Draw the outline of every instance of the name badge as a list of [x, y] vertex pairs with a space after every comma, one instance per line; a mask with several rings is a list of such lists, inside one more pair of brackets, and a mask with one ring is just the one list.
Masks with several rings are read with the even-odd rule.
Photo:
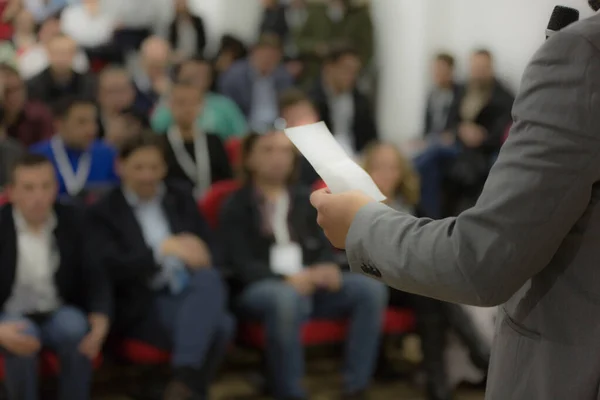
[[303, 268], [303, 256], [301, 247], [296, 243], [289, 243], [287, 244], [281, 244], [272, 246], [270, 250], [270, 265], [273, 273], [286, 276], [294, 275], [300, 272]]

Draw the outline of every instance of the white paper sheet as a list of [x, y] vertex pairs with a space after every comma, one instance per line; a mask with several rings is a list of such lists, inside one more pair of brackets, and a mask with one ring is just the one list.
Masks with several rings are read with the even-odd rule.
[[382, 201], [386, 198], [381, 192], [368, 174], [347, 155], [328, 129], [324, 122], [317, 123], [294, 128], [284, 129], [288, 137], [313, 167], [326, 184], [332, 193], [337, 194], [353, 190], [358, 190], [378, 201]]

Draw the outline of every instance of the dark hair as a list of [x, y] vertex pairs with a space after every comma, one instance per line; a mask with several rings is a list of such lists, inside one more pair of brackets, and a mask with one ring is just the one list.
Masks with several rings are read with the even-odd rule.
[[312, 100], [301, 90], [297, 88], [291, 88], [283, 91], [279, 97], [279, 109], [281, 114], [287, 109], [302, 103], [308, 103], [314, 107]]
[[255, 44], [254, 48], [260, 48], [264, 47], [271, 48], [279, 50], [282, 50], [282, 46], [281, 39], [276, 34], [270, 33], [265, 33], [260, 36], [259, 40]]
[[221, 39], [219, 50], [217, 56], [218, 56], [226, 52], [232, 52], [234, 55], [234, 62], [247, 56], [248, 51], [244, 43], [240, 40], [232, 35], [226, 34]]
[[447, 53], [439, 53], [435, 56], [435, 60], [438, 61], [443, 62], [449, 66], [450, 68], [454, 68], [455, 66], [455, 59], [451, 54]]
[[[252, 132], [243, 138], [241, 146], [240, 163], [239, 174], [240, 172], [240, 177], [244, 182], [248, 183], [252, 181], [253, 175], [252, 171], [247, 167], [248, 160], [254, 150], [259, 139], [264, 136], [278, 132], [281, 132], [273, 128], [264, 134]], [[295, 157], [292, 171], [288, 179], [288, 183], [294, 183], [297, 179], [300, 158], [299, 158], [296, 150], [294, 148], [294, 155]]]
[[164, 139], [152, 131], [146, 130], [139, 135], [136, 135], [125, 140], [121, 147], [120, 146], [118, 157], [123, 160], [128, 159], [132, 154], [141, 149], [151, 147], [157, 149], [164, 158], [165, 150]]
[[354, 57], [360, 59], [359, 55], [355, 48], [345, 42], [342, 42], [332, 45], [324, 60], [326, 64], [335, 63], [341, 59], [347, 56]]
[[481, 49], [477, 49], [471, 53], [475, 56], [484, 56], [491, 60], [493, 59], [493, 56], [490, 50], [483, 48], [479, 48]]
[[69, 114], [74, 107], [82, 105], [86, 105], [96, 107], [96, 103], [90, 98], [78, 96], [65, 96], [60, 98], [54, 103], [52, 108], [53, 112], [55, 118], [61, 119], [65, 119]]
[[10, 167], [9, 183], [14, 185], [15, 181], [16, 171], [21, 168], [25, 168], [38, 167], [43, 165], [47, 165], [52, 166], [52, 163], [49, 158], [41, 154], [26, 152], [13, 161]]
[[177, 80], [181, 71], [186, 65], [191, 64], [205, 64], [210, 67], [212, 74], [213, 72], [212, 63], [201, 55], [196, 55], [182, 61], [173, 68], [173, 77]]

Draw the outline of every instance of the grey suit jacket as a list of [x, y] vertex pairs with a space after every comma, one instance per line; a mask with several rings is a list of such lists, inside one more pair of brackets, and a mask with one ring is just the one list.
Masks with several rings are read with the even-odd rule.
[[572, 26], [548, 40], [536, 54], [527, 69], [513, 111], [515, 123], [475, 207], [456, 218], [434, 221], [396, 212], [381, 204], [373, 203], [360, 210], [349, 232], [346, 248], [352, 270], [375, 277], [397, 289], [453, 302], [484, 306], [502, 305], [491, 363], [487, 400], [600, 400], [600, 14]]

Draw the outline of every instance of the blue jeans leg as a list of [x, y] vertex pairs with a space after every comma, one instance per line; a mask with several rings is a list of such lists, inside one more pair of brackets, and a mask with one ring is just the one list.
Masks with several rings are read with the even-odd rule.
[[339, 292], [331, 292], [319, 291], [314, 297], [314, 316], [326, 318], [337, 317], [350, 317], [350, 326], [346, 345], [344, 375], [344, 392], [350, 394], [368, 389], [374, 371], [379, 348], [382, 322], [384, 313], [388, 302], [388, 290], [386, 286], [379, 282], [365, 276], [349, 273], [342, 273], [342, 286]]
[[60, 368], [59, 400], [85, 400], [90, 398], [91, 381], [93, 372], [93, 363], [77, 349], [80, 343], [90, 329], [87, 318], [83, 311], [71, 306], [62, 306], [49, 319], [42, 324], [40, 328], [43, 345], [48, 347], [56, 352], [59, 358]]
[[304, 374], [304, 354], [300, 336], [302, 324], [310, 314], [311, 303], [309, 299], [301, 295], [285, 282], [273, 279], [253, 283], [240, 295], [237, 305], [240, 312], [245, 317], [261, 321], [265, 325], [267, 346], [266, 351], [270, 387], [276, 399], [297, 398], [305, 398], [306, 394], [301, 382]]
[[[9, 399], [28, 400], [38, 400], [38, 359], [37, 354], [29, 356], [19, 356], [3, 351], [5, 359], [5, 367], [6, 371], [5, 384]], [[40, 339], [40, 333], [38, 327], [31, 321], [23, 317], [2, 315], [0, 322], [23, 322], [26, 326], [24, 332]]]

